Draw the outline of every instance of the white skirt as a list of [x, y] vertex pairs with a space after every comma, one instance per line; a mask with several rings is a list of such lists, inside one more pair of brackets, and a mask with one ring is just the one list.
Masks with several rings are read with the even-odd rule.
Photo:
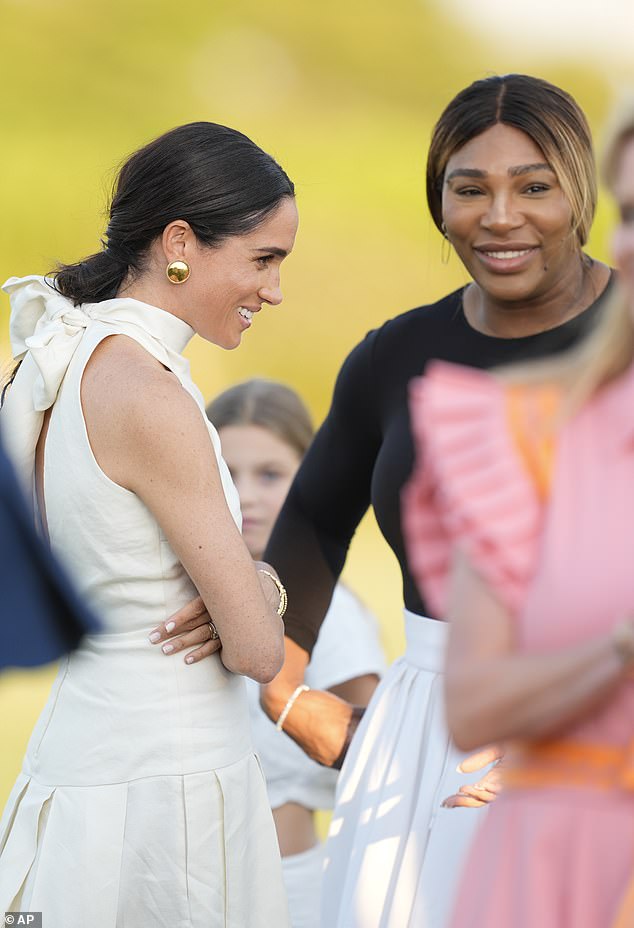
[[43, 924], [53, 928], [290, 928], [278, 846], [262, 770], [252, 749], [244, 679], [226, 671], [216, 655], [190, 667], [178, 660], [166, 661], [148, 645], [145, 630], [90, 636], [65, 660], [30, 742], [23, 768], [0, 821], [0, 911], [43, 911]]
[[405, 611], [407, 647], [405, 654], [394, 663], [378, 686], [350, 747], [338, 782], [336, 803], [326, 847], [321, 916], [321, 928], [444, 928], [449, 919], [462, 863], [485, 809], [442, 809], [441, 801], [474, 777], [457, 773], [457, 767], [464, 755], [453, 746], [444, 719], [443, 672], [448, 625]]
[[324, 845], [320, 842], [307, 851], [282, 858], [283, 877], [287, 893], [292, 928], [319, 928], [321, 891], [323, 874], [324, 852]]

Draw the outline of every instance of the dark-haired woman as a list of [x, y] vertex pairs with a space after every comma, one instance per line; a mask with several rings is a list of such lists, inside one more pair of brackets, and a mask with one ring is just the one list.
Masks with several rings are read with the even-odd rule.
[[[331, 695], [310, 691], [295, 697], [352, 536], [368, 505], [373, 505], [382, 532], [399, 561], [403, 573], [407, 650], [383, 678], [347, 755], [327, 847], [322, 918], [324, 928], [398, 928], [406, 924], [438, 928], [446, 923], [461, 862], [481, 812], [440, 807], [444, 798], [459, 791], [466, 779], [455, 770], [462, 756], [452, 746], [444, 723], [442, 670], [447, 627], [440, 614], [432, 617], [412, 578], [405, 555], [400, 516], [400, 493], [412, 470], [413, 452], [407, 405], [408, 384], [434, 357], [483, 368], [558, 352], [585, 335], [599, 314], [611, 272], [583, 252], [596, 203], [596, 179], [591, 137], [584, 115], [570, 95], [548, 83], [522, 74], [475, 81], [448, 104], [434, 129], [427, 165], [428, 202], [434, 220], [472, 277], [471, 283], [434, 304], [413, 309], [370, 333], [348, 358], [339, 375], [330, 411], [298, 473], [265, 553], [289, 589], [285, 667], [265, 693], [267, 712], [275, 720], [284, 712], [284, 728], [314, 758], [331, 765], [341, 756], [354, 721], [353, 708]], [[184, 627], [194, 608], [183, 612], [173, 631]]]
[[457, 742], [468, 749], [498, 738], [507, 742], [503, 794], [490, 809], [469, 855], [451, 924], [456, 928], [627, 928], [634, 926], [634, 583], [630, 556], [634, 517], [634, 111], [631, 104], [613, 127], [604, 177], [621, 214], [613, 244], [621, 279], [592, 337], [563, 357], [511, 366], [495, 375], [438, 362], [412, 387], [412, 422], [418, 450], [424, 450], [405, 495], [404, 525], [412, 570], [438, 611], [448, 611], [451, 624], [446, 673], [447, 721]]
[[[6, 283], [12, 306], [11, 330], [14, 355], [22, 361], [2, 412], [12, 456], [35, 499], [43, 530], [70, 568], [80, 591], [103, 618], [104, 634], [89, 636], [63, 666], [30, 742], [25, 762], [0, 826], [0, 909], [41, 911], [50, 925], [99, 928], [188, 925], [196, 928], [289, 925], [279, 857], [264, 781], [252, 748], [244, 676], [266, 683], [279, 669], [283, 655], [281, 608], [283, 589], [272, 570], [258, 574], [241, 537], [238, 498], [181, 351], [195, 333], [225, 350], [237, 347], [263, 306], [281, 302], [279, 263], [292, 249], [298, 223], [292, 183], [275, 161], [239, 132], [207, 122], [173, 129], [134, 154], [122, 168], [114, 194], [104, 250], [80, 263], [63, 267], [50, 279], [31, 277]], [[204, 636], [223, 645], [210, 660], [191, 668], [177, 662], [168, 667], [146, 639], [157, 618], [188, 601], [198, 590], [212, 616]]]

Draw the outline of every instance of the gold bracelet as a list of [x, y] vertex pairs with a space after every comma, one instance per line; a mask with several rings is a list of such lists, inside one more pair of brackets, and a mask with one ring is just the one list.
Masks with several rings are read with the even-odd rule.
[[263, 568], [257, 568], [258, 572], [263, 574], [270, 578], [276, 587], [279, 595], [279, 603], [277, 609], [277, 614], [281, 617], [283, 617], [287, 609], [288, 599], [287, 593], [285, 588], [279, 579], [271, 572]]
[[620, 622], [614, 629], [612, 635], [612, 642], [615, 650], [625, 667], [634, 667], [634, 621], [630, 619]]
[[310, 687], [305, 684], [300, 684], [294, 691], [285, 705], [275, 725], [276, 730], [280, 732], [283, 730], [283, 726], [290, 711], [298, 697], [304, 692], [309, 691]]

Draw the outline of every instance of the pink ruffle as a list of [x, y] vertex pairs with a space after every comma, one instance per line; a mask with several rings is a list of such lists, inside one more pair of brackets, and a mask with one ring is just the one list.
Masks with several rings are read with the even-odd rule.
[[505, 606], [516, 613], [534, 569], [543, 513], [537, 490], [515, 448], [507, 426], [504, 388], [491, 374], [445, 362], [435, 362], [428, 367], [426, 375], [413, 381], [410, 387], [412, 428], [416, 452], [416, 463], [412, 478], [403, 491], [403, 525], [410, 569], [434, 614], [442, 616], [446, 611], [452, 549], [458, 545]]

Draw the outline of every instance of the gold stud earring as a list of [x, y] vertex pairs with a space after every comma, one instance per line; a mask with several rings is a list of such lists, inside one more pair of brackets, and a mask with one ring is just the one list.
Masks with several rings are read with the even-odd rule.
[[176, 284], [182, 284], [189, 278], [191, 271], [190, 267], [187, 262], [180, 260], [176, 260], [168, 263], [166, 270], [166, 274], [171, 283]]

